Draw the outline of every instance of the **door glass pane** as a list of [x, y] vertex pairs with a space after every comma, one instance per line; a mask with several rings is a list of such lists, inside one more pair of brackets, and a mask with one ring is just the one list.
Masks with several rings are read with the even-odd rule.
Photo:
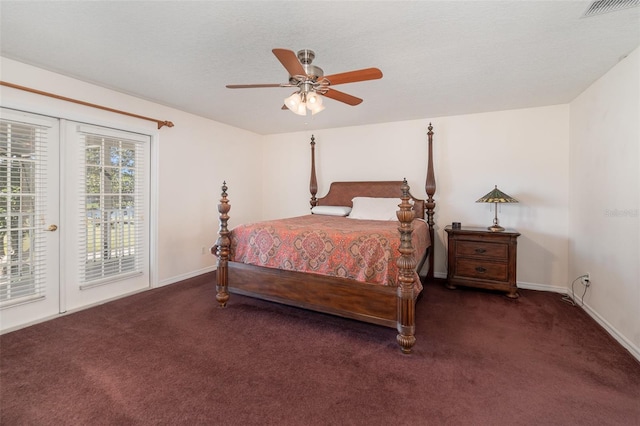
[[141, 222], [143, 218], [140, 213], [142, 192], [141, 183], [136, 180], [136, 170], [142, 166], [140, 142], [92, 134], [84, 134], [85, 161], [84, 206], [86, 222], [85, 232], [84, 277], [83, 282], [87, 283], [134, 272], [138, 272], [141, 267], [141, 252], [138, 248], [142, 243]]
[[41, 225], [38, 220], [42, 213], [41, 206], [44, 201], [44, 196], [46, 179], [41, 179], [44, 175], [45, 141], [46, 131], [36, 125], [0, 120], [0, 306], [7, 306], [24, 300], [31, 297], [40, 297], [44, 292], [40, 259], [44, 241], [41, 233], [36, 228]]

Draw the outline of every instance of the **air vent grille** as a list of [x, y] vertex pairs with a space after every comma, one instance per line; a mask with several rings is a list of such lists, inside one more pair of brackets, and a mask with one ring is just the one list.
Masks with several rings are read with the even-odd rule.
[[619, 10], [635, 7], [640, 5], [640, 0], [597, 0], [592, 2], [582, 17], [588, 17], [602, 14]]

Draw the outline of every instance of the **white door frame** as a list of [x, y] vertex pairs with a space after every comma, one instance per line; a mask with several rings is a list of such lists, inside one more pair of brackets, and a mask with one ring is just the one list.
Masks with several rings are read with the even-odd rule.
[[[111, 128], [148, 135], [150, 139], [150, 161], [149, 204], [150, 208], [149, 223], [149, 288], [158, 288], [158, 209], [159, 203], [158, 198], [159, 131], [150, 125], [142, 126], [139, 120], [89, 108], [76, 108], [69, 109], [67, 104], [63, 101], [44, 99], [28, 93], [19, 91], [11, 91], [11, 96], [3, 97], [1, 107], [27, 113], [74, 121], [87, 124]], [[40, 319], [23, 323], [19, 325], [12, 325], [6, 328], [0, 324], [0, 334], [8, 332], [40, 322], [55, 318], [65, 313], [70, 313], [97, 305], [126, 296], [126, 294], [67, 311], [44, 317]], [[68, 242], [62, 237], [60, 243], [61, 250]], [[60, 155], [64, 154], [65, 146], [60, 146]], [[66, 206], [61, 206], [60, 211], [64, 213]], [[64, 270], [60, 270], [60, 277], [64, 275]], [[60, 167], [67, 167], [62, 161]]]

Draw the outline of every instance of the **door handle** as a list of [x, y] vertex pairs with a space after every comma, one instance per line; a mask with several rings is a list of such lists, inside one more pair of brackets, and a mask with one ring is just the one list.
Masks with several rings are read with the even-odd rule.
[[46, 231], [53, 232], [57, 230], [58, 228], [58, 226], [54, 224], [50, 224], [48, 228], [43, 231]]

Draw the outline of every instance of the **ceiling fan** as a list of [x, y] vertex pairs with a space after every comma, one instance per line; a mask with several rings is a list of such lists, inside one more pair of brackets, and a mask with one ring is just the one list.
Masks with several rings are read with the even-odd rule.
[[225, 87], [234, 89], [243, 88], [294, 87], [298, 90], [285, 99], [283, 109], [289, 109], [298, 115], [306, 115], [307, 109], [314, 114], [324, 109], [322, 96], [326, 97], [354, 106], [359, 104], [364, 100], [334, 89], [333, 86], [341, 84], [357, 82], [382, 78], [382, 72], [376, 68], [368, 68], [324, 76], [323, 69], [311, 64], [316, 54], [311, 50], [306, 49], [298, 51], [297, 55], [293, 51], [285, 49], [272, 49], [273, 53], [289, 73], [289, 83], [275, 84], [241, 84], [229, 85]]

